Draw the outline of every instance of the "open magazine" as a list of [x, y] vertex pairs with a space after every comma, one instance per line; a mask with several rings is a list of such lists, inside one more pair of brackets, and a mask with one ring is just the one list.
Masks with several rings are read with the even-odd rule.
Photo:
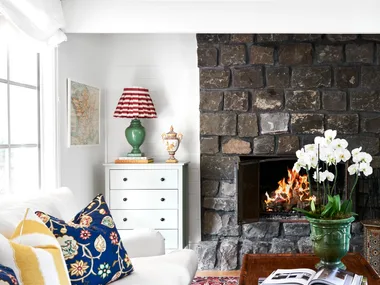
[[278, 269], [272, 272], [260, 285], [277, 285], [281, 284], [292, 285], [356, 285], [364, 285], [366, 284], [365, 280], [362, 275], [358, 275], [348, 271], [336, 268], [333, 269], [329, 268], [322, 268], [317, 272], [311, 269], [301, 268], [296, 269]]

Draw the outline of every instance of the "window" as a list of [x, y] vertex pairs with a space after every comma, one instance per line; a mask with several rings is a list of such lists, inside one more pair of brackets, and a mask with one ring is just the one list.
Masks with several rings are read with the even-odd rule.
[[40, 56], [35, 52], [20, 48], [9, 48], [6, 46], [0, 46], [0, 194], [9, 193], [20, 193], [41, 189], [41, 126], [40, 121], [41, 116], [40, 67]]

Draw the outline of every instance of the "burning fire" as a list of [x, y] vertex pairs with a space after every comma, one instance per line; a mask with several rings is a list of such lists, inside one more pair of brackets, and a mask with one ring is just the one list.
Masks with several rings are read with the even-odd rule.
[[288, 169], [288, 179], [284, 178], [278, 182], [278, 188], [271, 193], [271, 197], [266, 191], [266, 198], [265, 202], [267, 211], [275, 211], [275, 206], [281, 206], [283, 211], [289, 211], [295, 206], [302, 208], [311, 201], [315, 197], [310, 197], [309, 192], [309, 183], [307, 179], [307, 175], [301, 175], [295, 170]]

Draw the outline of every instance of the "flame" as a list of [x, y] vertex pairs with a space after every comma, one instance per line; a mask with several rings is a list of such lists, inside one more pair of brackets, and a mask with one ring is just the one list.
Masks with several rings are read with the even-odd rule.
[[291, 208], [304, 202], [308, 202], [314, 198], [309, 196], [309, 183], [307, 179], [307, 175], [301, 175], [296, 171], [291, 169], [287, 169], [288, 177], [278, 181], [278, 188], [269, 195], [267, 192], [265, 193], [266, 197], [265, 202], [267, 206], [267, 211], [274, 211], [269, 205], [274, 205], [283, 204], [287, 205]]

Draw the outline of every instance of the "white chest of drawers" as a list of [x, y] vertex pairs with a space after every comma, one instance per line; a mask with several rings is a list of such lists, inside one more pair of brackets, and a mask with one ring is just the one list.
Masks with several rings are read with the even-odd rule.
[[188, 245], [187, 217], [186, 201], [188, 185], [188, 163], [178, 163], [174, 164], [160, 163], [138, 164], [115, 164], [105, 164], [105, 197], [108, 204], [117, 227], [122, 237], [131, 233], [131, 230], [141, 228], [149, 228], [159, 230], [165, 239], [166, 250], [182, 249]]

